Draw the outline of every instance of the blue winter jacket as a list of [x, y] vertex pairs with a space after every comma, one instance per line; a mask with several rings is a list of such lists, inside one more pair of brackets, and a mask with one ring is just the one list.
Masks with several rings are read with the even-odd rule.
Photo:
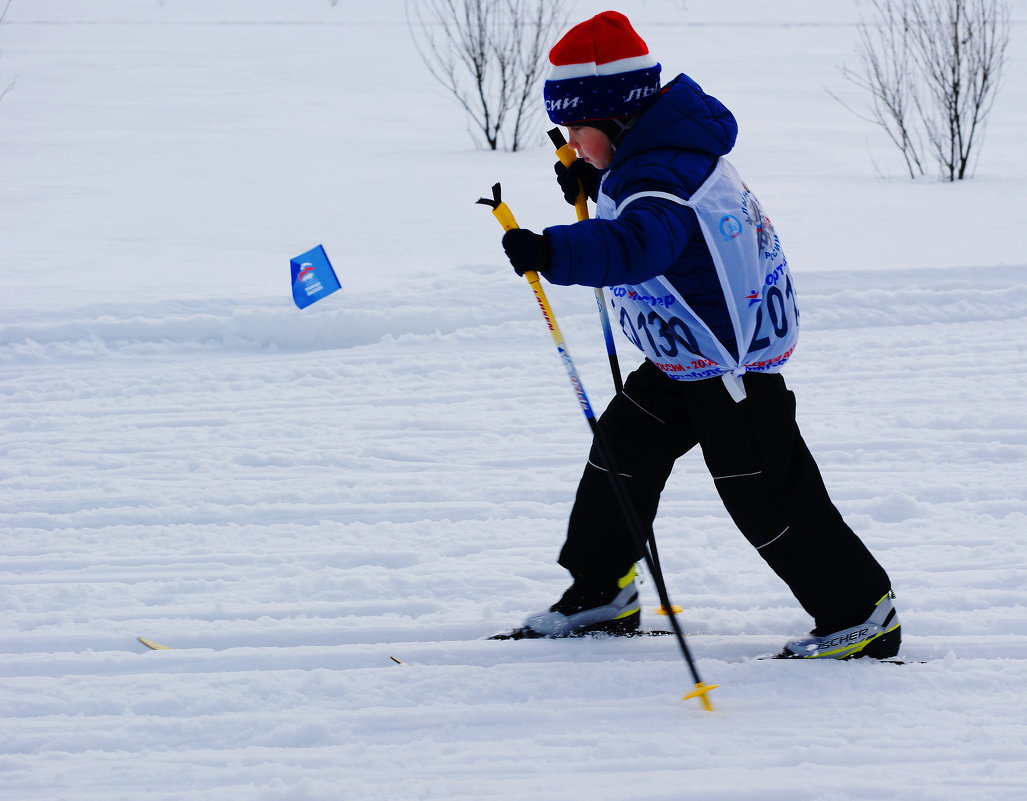
[[[737, 354], [732, 326], [712, 259], [693, 210], [667, 200], [645, 198], [632, 202], [616, 220], [588, 220], [544, 229], [552, 249], [551, 264], [545, 275], [554, 285], [612, 286], [638, 283], [663, 274], [724, 345]], [[688, 199], [713, 171], [719, 157], [728, 153], [735, 143], [738, 128], [733, 115], [721, 102], [706, 93], [689, 77], [682, 74], [670, 83], [619, 144], [601, 188], [616, 204], [634, 193], [657, 190]]]

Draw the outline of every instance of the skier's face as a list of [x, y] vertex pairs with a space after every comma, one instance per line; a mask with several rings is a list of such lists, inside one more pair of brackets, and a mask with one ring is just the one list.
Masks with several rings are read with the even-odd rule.
[[578, 156], [590, 164], [601, 170], [608, 169], [613, 156], [613, 149], [609, 138], [602, 132], [594, 127], [586, 126], [569, 126], [568, 131], [568, 143], [577, 151]]

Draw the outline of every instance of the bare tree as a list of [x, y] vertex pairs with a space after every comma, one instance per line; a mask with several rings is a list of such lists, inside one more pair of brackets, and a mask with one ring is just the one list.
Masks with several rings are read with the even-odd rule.
[[998, 86], [1010, 32], [1010, 14], [1008, 4], [999, 0], [919, 0], [910, 4], [910, 27], [914, 54], [925, 90], [918, 98], [919, 109], [930, 146], [948, 181], [965, 178]]
[[549, 45], [565, 23], [562, 0], [407, 0], [407, 20], [417, 48], [429, 72], [458, 102], [468, 115], [478, 137], [493, 151], [505, 143], [513, 152], [521, 148], [529, 122], [540, 106], [536, 97]]
[[946, 181], [966, 178], [997, 90], [1010, 30], [1009, 6], [1005, 0], [871, 0], [873, 20], [862, 19], [858, 27], [858, 68], [841, 67], [842, 76], [870, 95], [866, 114], [854, 111], [858, 116], [880, 126], [902, 154], [911, 178], [925, 173], [926, 152], [937, 162]]
[[842, 76], [871, 96], [865, 113], [856, 110], [832, 92], [828, 92], [858, 116], [881, 127], [892, 142], [901, 152], [910, 175], [914, 178], [924, 173], [921, 144], [911, 114], [915, 107], [915, 86], [909, 37], [910, 33], [895, 3], [871, 0], [876, 14], [876, 24], [871, 25], [862, 20], [858, 27], [857, 56], [859, 60], [859, 68], [841, 67]]

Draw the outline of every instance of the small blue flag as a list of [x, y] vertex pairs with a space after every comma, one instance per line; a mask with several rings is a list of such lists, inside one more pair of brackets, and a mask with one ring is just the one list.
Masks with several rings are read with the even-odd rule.
[[294, 302], [301, 309], [342, 288], [322, 245], [318, 246], [292, 259], [291, 264], [292, 287]]

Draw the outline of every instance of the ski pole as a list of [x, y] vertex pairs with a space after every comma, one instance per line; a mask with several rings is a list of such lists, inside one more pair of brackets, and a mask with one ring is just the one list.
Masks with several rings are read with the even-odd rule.
[[[593, 431], [597, 430], [595, 416], [565, 342], [540, 281], [537, 271], [531, 270], [524, 273], [524, 277], [531, 287], [544, 319], [549, 329], [578, 400], [581, 408]], [[491, 206], [494, 215], [506, 231], [519, 227], [510, 209], [501, 199], [501, 185], [497, 183], [492, 186], [493, 199], [481, 198], [476, 203]]]
[[[617, 355], [615, 342], [602, 288], [598, 287], [594, 290], [611, 370], [615, 392], [620, 393], [623, 388], [622, 378]], [[556, 155], [564, 166], [569, 167], [577, 158], [575, 151], [567, 142], [559, 128], [554, 128], [547, 132], [556, 149]], [[579, 191], [575, 203], [575, 209], [578, 221], [586, 220], [589, 216], [587, 204], [587, 197], [583, 186], [579, 180]]]
[[[594, 291], [608, 355], [615, 392], [619, 394], [623, 389], [622, 377], [610, 320], [602, 288], [597, 287]], [[575, 151], [568, 143], [559, 128], [553, 128], [547, 133], [556, 149], [555, 154], [564, 166], [569, 167], [577, 158]], [[579, 191], [575, 203], [575, 209], [578, 221], [588, 219], [589, 215], [585, 190], [583, 184], [579, 181]], [[652, 557], [657, 570], [661, 569], [654, 533], [648, 537]], [[679, 612], [681, 607], [676, 607], [672, 610], [662, 606], [656, 613], [666, 615]]]
[[[669, 611], [672, 607], [662, 572], [655, 563], [650, 552], [649, 545], [631, 498], [614, 462], [603, 432], [598, 426], [586, 393], [540, 281], [537, 271], [525, 271], [524, 276], [531, 287], [565, 368], [584, 415], [593, 433], [596, 446], [604, 465], [619, 507], [631, 536], [642, 553], [663, 608]], [[704, 710], [714, 710], [707, 694], [718, 686], [703, 683], [676, 615], [669, 616], [671, 627], [694, 682], [694, 689], [681, 699], [699, 698]], [[493, 199], [481, 198], [476, 202], [491, 207], [494, 215], [505, 231], [519, 227], [511, 211], [501, 198], [501, 185], [497, 183], [492, 187]]]

